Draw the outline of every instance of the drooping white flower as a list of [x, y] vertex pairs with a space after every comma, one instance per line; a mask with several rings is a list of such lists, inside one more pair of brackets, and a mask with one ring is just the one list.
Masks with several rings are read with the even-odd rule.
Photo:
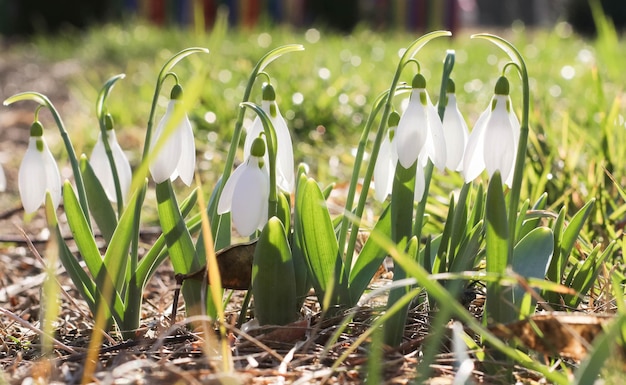
[[262, 230], [268, 220], [268, 204], [270, 184], [268, 171], [263, 159], [265, 151], [265, 141], [258, 137], [252, 144], [251, 153], [245, 161], [237, 167], [226, 183], [218, 202], [217, 213], [221, 215], [230, 211], [232, 215], [233, 224], [240, 236], [250, 236], [257, 230]]
[[[400, 116], [395, 112], [391, 112], [389, 119], [389, 127], [386, 135], [381, 145], [374, 169], [375, 193], [374, 191], [375, 198], [382, 203], [392, 191], [393, 183], [395, 172], [398, 162], [398, 157], [394, 143], [396, 135], [395, 134]], [[425, 187], [424, 167], [427, 163], [424, 156], [419, 156], [416, 168], [416, 174], [414, 194], [414, 199], [417, 203], [423, 198]]]
[[[263, 86], [263, 94], [261, 107], [270, 118], [276, 134], [276, 174], [278, 187], [284, 191], [289, 193], [293, 192], [295, 184], [295, 180], [293, 150], [292, 140], [285, 120], [281, 114], [277, 106], [274, 88], [270, 83]], [[249, 156], [251, 147], [253, 142], [264, 129], [261, 119], [257, 116], [247, 133], [244, 145], [244, 160]], [[264, 157], [266, 164], [269, 164], [267, 151]]]
[[520, 132], [520, 124], [513, 111], [510, 97], [508, 80], [504, 77], [499, 78], [495, 88], [495, 93], [488, 108], [480, 116], [470, 134], [464, 156], [463, 173], [466, 182], [472, 181], [486, 169], [490, 177], [496, 170], [500, 171], [502, 179], [506, 185], [511, 186], [514, 172], [515, 161]]
[[18, 184], [20, 195], [24, 209], [26, 213], [31, 213], [35, 211], [45, 202], [46, 192], [50, 192], [52, 202], [57, 208], [61, 200], [61, 180], [59, 171], [55, 161], [43, 137], [43, 126], [37, 120], [31, 127], [29, 142], [26, 152], [19, 169], [18, 178]]
[[[106, 116], [106, 137], [113, 157], [123, 200], [127, 198], [132, 179], [132, 171], [128, 159], [118, 143], [110, 114]], [[104, 142], [102, 138], [102, 132], [100, 132], [90, 159], [90, 163], [98, 179], [102, 185], [109, 199], [113, 202], [117, 201], [115, 185], [112, 170], [107, 156]]]
[[394, 111], [390, 115], [388, 120], [389, 124], [388, 130], [381, 144], [374, 169], [375, 192], [374, 196], [378, 201], [383, 202], [392, 190], [393, 181], [398, 158], [394, 140], [397, 127], [400, 117], [398, 113]]
[[413, 78], [411, 95], [408, 105], [399, 122], [396, 134], [397, 138], [395, 142], [399, 161], [403, 167], [408, 168], [422, 155], [431, 160], [437, 169], [444, 169], [446, 161], [446, 147], [442, 124], [438, 114], [430, 99], [426, 90], [426, 80], [420, 73]]
[[[171, 99], [169, 103], [165, 114], [160, 121], [151, 140], [150, 147], [152, 150], [164, 134], [166, 129], [173, 124], [176, 125], [174, 131], [167, 139], [150, 165], [149, 169], [152, 176], [156, 183], [161, 183], [169, 179], [174, 180], [178, 177], [188, 186], [192, 184], [195, 166], [195, 145], [192, 127], [186, 113], [177, 111], [179, 108], [183, 108], [181, 99], [182, 97], [182, 87], [179, 85], [175, 85], [171, 93]], [[175, 115], [180, 119], [176, 122], [171, 122]]]
[[446, 147], [446, 168], [453, 171], [461, 171], [463, 164], [463, 157], [468, 138], [468, 127], [457, 105], [455, 93], [455, 86], [453, 81], [449, 79], [447, 84], [446, 103], [443, 121], [442, 124]]

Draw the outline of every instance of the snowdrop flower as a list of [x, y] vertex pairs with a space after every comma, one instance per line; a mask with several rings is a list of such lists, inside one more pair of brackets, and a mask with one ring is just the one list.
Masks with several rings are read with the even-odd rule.
[[[390, 114], [388, 121], [389, 127], [386, 135], [381, 145], [374, 170], [375, 191], [374, 192], [375, 198], [382, 203], [392, 191], [393, 182], [398, 158], [395, 145], [396, 130], [401, 116], [395, 111]], [[414, 195], [414, 199], [417, 203], [423, 198], [425, 187], [425, 179], [423, 169], [426, 164], [425, 158], [419, 155], [416, 170], [416, 174]]]
[[59, 171], [55, 161], [43, 137], [43, 127], [40, 122], [36, 121], [31, 126], [29, 143], [26, 152], [19, 169], [18, 178], [19, 191], [24, 209], [26, 213], [31, 213], [35, 211], [45, 202], [46, 192], [50, 193], [53, 205], [57, 208], [61, 199], [61, 181]]
[[399, 161], [402, 166], [408, 168], [417, 160], [420, 154], [431, 160], [437, 169], [444, 169], [446, 161], [446, 146], [443, 131], [442, 123], [435, 108], [430, 100], [427, 91], [425, 78], [420, 74], [416, 74], [412, 83], [412, 91], [408, 105], [399, 122], [396, 134], [396, 147]]
[[[263, 88], [263, 93], [261, 107], [270, 118], [276, 134], [276, 174], [278, 187], [284, 191], [290, 193], [294, 191], [295, 181], [293, 151], [292, 141], [286, 123], [279, 110], [276, 101], [275, 90], [271, 84], [266, 84]], [[246, 139], [244, 145], [244, 160], [249, 156], [253, 141], [264, 131], [262, 120], [257, 116], [247, 133]], [[264, 158], [265, 164], [269, 164], [267, 152]]]
[[[188, 186], [192, 183], [195, 166], [195, 146], [193, 132], [192, 128], [186, 113], [183, 113], [174, 130], [151, 163], [149, 168], [152, 176], [156, 183], [161, 183], [169, 179], [174, 180], [178, 177]], [[182, 87], [178, 84], [173, 87], [171, 94], [171, 99], [167, 107], [166, 113], [160, 121], [150, 143], [152, 149], [163, 135], [165, 130], [172, 124], [171, 120], [179, 108], [182, 108]]]
[[[125, 200], [128, 195], [132, 179], [132, 174], [130, 165], [128, 159], [117, 141], [111, 115], [107, 114], [105, 117], [106, 127], [106, 135], [108, 143], [112, 153], [123, 199]], [[90, 163], [97, 177], [101, 183], [109, 199], [113, 202], [117, 201], [115, 185], [112, 170], [110, 166], [101, 132], [100, 132], [90, 159]]]
[[392, 188], [396, 165], [398, 161], [398, 158], [394, 140], [400, 116], [397, 112], [393, 111], [390, 115], [388, 121], [389, 128], [381, 144], [376, 162], [374, 167], [375, 199], [382, 203], [391, 192]]
[[442, 125], [446, 146], [446, 168], [453, 171], [461, 171], [463, 164], [463, 156], [468, 137], [468, 127], [457, 105], [455, 93], [455, 85], [451, 78], [447, 82], [446, 103]]
[[520, 133], [520, 124], [513, 111], [509, 94], [509, 81], [504, 77], [499, 77], [495, 87], [495, 93], [489, 106], [481, 115], [477, 121], [469, 137], [464, 158], [463, 171], [466, 182], [472, 181], [486, 169], [490, 177], [497, 169], [501, 174], [502, 179], [509, 188], [512, 184], [517, 147]]
[[219, 200], [217, 210], [220, 215], [230, 211], [232, 215], [233, 224], [241, 236], [251, 236], [255, 230], [262, 230], [268, 220], [268, 204], [270, 184], [268, 171], [263, 158], [265, 153], [265, 144], [264, 139], [257, 137], [251, 145], [250, 155], [241, 165], [237, 167], [226, 183]]

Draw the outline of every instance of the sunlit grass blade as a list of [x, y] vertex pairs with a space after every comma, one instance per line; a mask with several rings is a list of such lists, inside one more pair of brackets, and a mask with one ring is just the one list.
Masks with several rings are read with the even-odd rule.
[[547, 277], [554, 282], [560, 282], [566, 267], [569, 256], [587, 219], [590, 215], [595, 203], [595, 199], [591, 199], [574, 216], [568, 224], [558, 244], [559, 248], [556, 250], [548, 271]]
[[601, 254], [599, 253], [600, 245], [596, 246], [582, 264], [578, 266], [574, 266], [565, 283], [567, 287], [571, 287], [579, 293], [579, 295], [567, 295], [564, 299], [566, 305], [574, 308], [578, 306], [593, 285], [602, 269], [602, 265], [612, 254], [616, 242], [612, 241]]
[[252, 274], [252, 291], [255, 303], [255, 315], [261, 325], [285, 325], [298, 319], [295, 274], [291, 253], [283, 224], [277, 217], [271, 217], [261, 233], [255, 250]]

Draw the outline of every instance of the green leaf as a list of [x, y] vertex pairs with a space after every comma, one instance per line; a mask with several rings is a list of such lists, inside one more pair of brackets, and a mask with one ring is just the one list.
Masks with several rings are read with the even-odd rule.
[[[169, 180], [156, 184], [156, 194], [158, 207], [159, 219], [163, 232], [174, 271], [178, 274], [187, 274], [194, 273], [200, 270], [205, 265], [199, 259], [196, 253], [193, 241], [177, 204], [175, 195]], [[184, 298], [188, 316], [203, 314], [202, 281], [190, 279], [184, 281], [181, 290]]]
[[110, 244], [114, 232], [117, 226], [117, 217], [115, 211], [110, 203], [102, 185], [93, 170], [87, 158], [83, 155], [80, 160], [80, 167], [85, 186], [90, 212], [102, 234], [107, 244]]
[[[386, 249], [382, 247], [376, 242], [375, 238], [369, 237], [363, 247], [350, 272], [349, 285], [349, 290], [350, 300], [349, 307], [356, 305], [388, 253]], [[391, 237], [391, 223], [390, 206], [388, 205], [383, 212], [371, 232], [375, 232], [386, 237]]]
[[616, 242], [612, 241], [606, 248], [602, 254], [598, 257], [600, 245], [597, 245], [584, 262], [580, 268], [573, 268], [574, 273], [571, 282], [567, 282], [567, 286], [572, 288], [577, 291], [579, 295], [565, 295], [565, 301], [566, 305], [575, 308], [579, 305], [583, 298], [593, 285], [597, 277], [601, 270], [601, 267], [604, 262], [612, 252]]
[[[135, 192], [128, 204], [127, 208], [122, 215], [110, 243], [107, 248], [104, 258], [104, 263], [115, 285], [116, 291], [120, 293], [123, 292], [123, 286], [126, 275], [127, 262], [130, 244], [134, 234], [134, 222], [136, 218], [136, 214], [143, 204], [147, 186], [147, 182], [145, 182], [143, 188]], [[130, 272], [131, 275], [136, 272]]]
[[77, 246], [84, 260], [91, 275], [96, 278], [98, 285], [102, 284], [102, 281], [98, 281], [103, 264], [102, 258], [88, 223], [72, 187], [68, 180], [63, 185], [63, 192], [64, 206], [69, 226]]
[[[515, 246], [512, 263], [512, 268], [514, 272], [525, 278], [545, 278], [547, 270], [553, 254], [554, 246], [554, 237], [551, 229], [546, 227], [538, 227], [530, 232]], [[519, 308], [522, 300], [526, 292], [524, 288], [517, 285], [513, 288], [513, 303]], [[531, 299], [529, 311], [533, 311], [535, 300]], [[519, 316], [523, 317], [529, 314], [522, 310]]]
[[[309, 271], [319, 302], [322, 303], [327, 290], [336, 285], [339, 281], [338, 276], [340, 274], [342, 261], [339, 257], [337, 241], [331, 219], [322, 192], [314, 179], [307, 179], [302, 188], [302, 192], [298, 194], [300, 201], [296, 204], [299, 208], [298, 219], [301, 231], [300, 239]], [[333, 295], [332, 305], [337, 304], [337, 297]]]
[[296, 187], [293, 218], [294, 222], [293, 226], [292, 253], [292, 257], [294, 266], [296, 285], [296, 294], [300, 307], [301, 307], [312, 285], [307, 262], [305, 255], [301, 216], [302, 210], [302, 203], [304, 199], [302, 195], [307, 182], [307, 178], [304, 170], [300, 167], [297, 179], [297, 183]]
[[549, 279], [555, 282], [560, 282], [565, 270], [569, 256], [587, 219], [591, 213], [596, 199], [591, 199], [577, 212], [567, 226], [562, 236], [560, 242], [555, 246], [558, 246], [558, 252], [556, 252], [548, 271], [548, 275]]
[[285, 325], [298, 320], [295, 274], [290, 249], [282, 222], [276, 217], [272, 217], [265, 226], [256, 245], [253, 261], [252, 278], [252, 291], [255, 303], [255, 316], [261, 325]]
[[[489, 273], [496, 273], [504, 276], [508, 262], [508, 252], [509, 232], [507, 220], [507, 214], [500, 173], [496, 172], [491, 178], [488, 189], [485, 212], [486, 222], [486, 271]], [[502, 323], [506, 323], [515, 319], [511, 317], [511, 312], [508, 307], [510, 302], [510, 292], [505, 298], [505, 292], [499, 282], [492, 283], [487, 283], [487, 297], [485, 306], [487, 323], [495, 322]]]
[[96, 289], [95, 283], [91, 278], [84, 270], [65, 242], [59, 226], [55, 208], [51, 201], [48, 193], [45, 207], [47, 223], [55, 230], [56, 241], [59, 247], [59, 256], [62, 263], [72, 281], [83, 298], [87, 303], [91, 311], [95, 314], [96, 307], [95, 303]]

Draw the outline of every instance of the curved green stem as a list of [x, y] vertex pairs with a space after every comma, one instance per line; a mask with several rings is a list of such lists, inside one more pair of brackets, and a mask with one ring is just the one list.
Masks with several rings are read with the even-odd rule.
[[6, 99], [3, 103], [5, 106], [9, 106], [15, 102], [27, 100], [34, 101], [43, 106], [47, 107], [50, 111], [58, 127], [65, 146], [72, 169], [79, 199], [80, 205], [88, 221], [89, 227], [91, 227], [89, 211], [85, 189], [79, 163], [73, 145], [60, 116], [57, 110], [49, 99], [44, 95], [40, 93], [30, 91], [32, 92], [25, 92], [14, 95]]
[[[485, 39], [493, 43], [505, 52], [516, 65], [522, 81], [522, 90], [523, 100], [521, 125], [515, 165], [513, 181], [510, 193], [508, 219], [510, 234], [515, 234], [516, 222], [522, 182], [529, 130], [530, 92], [528, 74], [525, 62], [519, 51], [510, 43], [501, 37], [489, 34], [478, 34], [471, 37]], [[514, 237], [509, 237], [508, 260], [511, 261], [515, 242]]]
[[157, 80], [148, 121], [147, 126], [146, 134], [144, 142], [144, 148], [142, 156], [142, 162], [146, 159], [150, 150], [151, 139], [158, 98], [164, 81], [173, 67], [184, 58], [195, 53], [209, 53], [208, 49], [200, 47], [192, 47], [183, 50], [171, 57], [163, 66], [159, 73]]
[[116, 197], [118, 209], [118, 218], [121, 217], [124, 205], [124, 198], [121, 190], [117, 168], [113, 156], [108, 139], [106, 123], [106, 114], [104, 106], [110, 92], [117, 81], [125, 78], [125, 74], [119, 74], [112, 77], [105, 83], [98, 96], [96, 103], [96, 113], [98, 120], [102, 138], [106, 153], [112, 173], [116, 193]]
[[260, 106], [250, 102], [244, 102], [240, 104], [243, 108], [247, 107], [252, 109], [259, 117], [263, 125], [266, 141], [269, 163], [270, 187], [269, 195], [268, 218], [276, 216], [278, 207], [277, 187], [276, 176], [276, 156], [277, 158], [276, 137], [275, 130], [269, 116], [265, 112]]

